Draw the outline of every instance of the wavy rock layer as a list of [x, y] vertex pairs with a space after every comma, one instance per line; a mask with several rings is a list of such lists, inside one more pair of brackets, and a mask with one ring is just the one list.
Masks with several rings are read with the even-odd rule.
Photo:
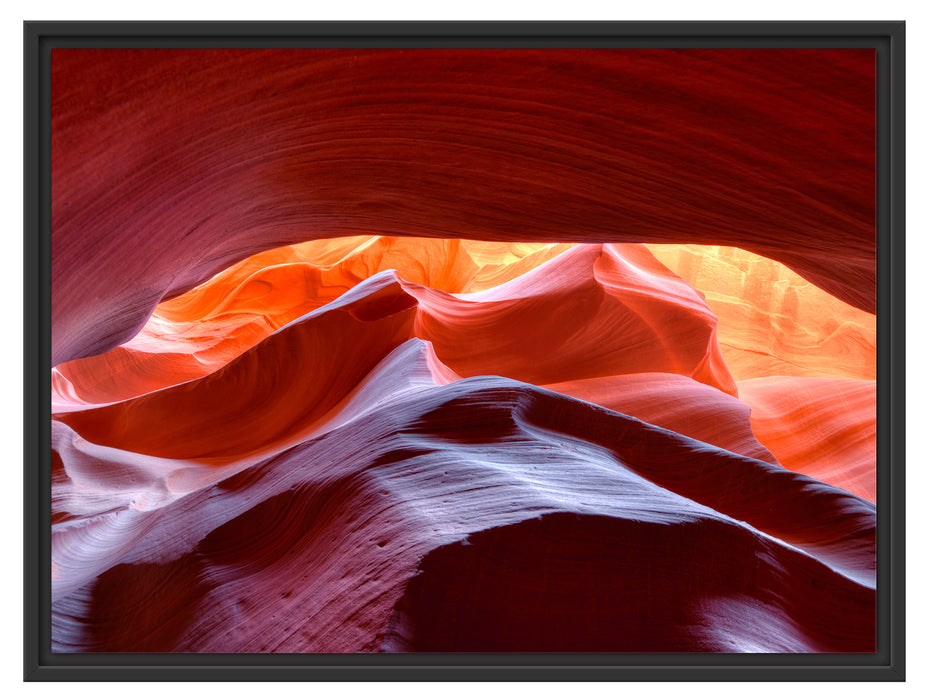
[[783, 466], [809, 475], [875, 502], [876, 498], [876, 386], [874, 381], [850, 379], [768, 377], [739, 382], [741, 399], [752, 408], [751, 421], [753, 432], [776, 455]]
[[251, 254], [288, 243], [361, 234], [532, 241], [712, 243], [738, 246], [781, 261], [840, 298], [871, 312], [875, 304], [875, 59], [873, 50], [337, 50], [56, 50], [52, 56], [52, 364], [105, 352], [133, 337], [161, 299], [179, 294]]
[[[94, 405], [75, 395], [53, 425], [53, 638], [56, 651], [787, 651], [860, 651], [872, 649], [875, 572], [875, 506], [824, 482], [866, 483], [866, 454], [848, 476], [843, 454], [817, 451], [801, 437], [831, 427], [816, 398], [837, 394], [838, 384], [778, 405], [779, 384], [741, 383], [751, 406], [721, 389], [719, 377], [730, 380], [714, 339], [716, 320], [695, 291], [665, 268], [641, 245], [577, 245], [561, 252], [540, 248], [514, 260], [511, 280], [478, 292], [452, 293], [405, 281], [393, 270], [378, 272], [283, 326], [204, 376], [124, 399], [111, 395]], [[280, 252], [267, 256], [269, 276], [245, 264], [173, 304], [175, 332], [158, 362], [188, 366], [201, 350], [223, 357], [212, 343], [222, 333], [197, 334], [194, 316], [205, 314], [207, 327], [249, 328], [256, 296], [246, 291], [254, 280], [277, 280]], [[136, 347], [58, 368], [72, 387], [95, 385], [79, 368], [100, 361], [99, 374], [121, 369], [112, 385], [137, 386], [114, 360], [158, 348], [150, 333]], [[304, 272], [343, 280], [356, 258], [330, 249]], [[448, 276], [448, 289], [471, 288], [481, 268]], [[272, 293], [269, 318], [285, 320], [296, 312]], [[387, 242], [367, 242], [387, 260], [398, 261]], [[869, 426], [862, 422], [846, 426], [865, 443]], [[423, 256], [419, 280], [438, 279]]]
[[[411, 238], [357, 237], [343, 239], [316, 241], [273, 249], [248, 258], [185, 294], [160, 304], [136, 338], [105, 354], [61, 364], [52, 373], [54, 412], [127, 399], [210, 374], [278, 329], [332, 301], [373, 274], [394, 268], [404, 280], [450, 293], [480, 291], [515, 278], [570, 248], [568, 244], [501, 243]], [[557, 279], [551, 280], [551, 297], [559, 293]]]
[[[462, 257], [469, 261], [512, 257], [494, 244], [473, 245], [470, 256], [463, 256], [458, 246], [428, 257], [432, 241], [419, 261], [409, 257], [412, 242], [366, 242], [363, 252], [375, 247], [378, 255], [365, 271], [377, 269], [374, 264], [409, 262], [401, 274], [420, 279], [441, 279], [448, 288], [487, 289], [466, 294], [453, 294], [410, 282], [386, 270], [356, 285], [360, 254], [354, 254], [326, 266], [315, 266], [316, 252], [282, 250], [282, 258], [303, 254], [309, 259], [253, 271], [253, 266], [270, 260], [252, 261], [165, 305], [134, 341], [105, 355], [66, 363], [53, 370], [53, 410], [58, 413], [125, 400], [219, 372], [219, 376], [236, 373], [235, 384], [250, 384], [242, 370], [225, 368], [232, 360], [237, 368], [247, 363], [242, 354], [263, 355], [258, 342], [288, 322], [321, 324], [322, 304], [352, 288], [335, 307], [366, 320], [372, 313], [412, 311], [402, 333], [432, 341], [439, 358], [461, 376], [497, 374], [539, 384], [639, 372], [671, 372], [685, 375], [733, 394], [737, 391], [715, 341], [715, 319], [697, 292], [657, 262], [643, 246], [629, 245], [546, 247], [510, 263], [487, 265], [441, 278]], [[387, 337], [374, 339], [376, 356], [397, 341]], [[364, 299], [371, 311], [351, 311], [348, 300]], [[197, 393], [197, 388], [187, 387], [164, 394], [169, 403], [177, 402], [177, 392]], [[337, 369], [326, 365], [317, 369], [313, 378]], [[349, 336], [340, 341], [351, 345], [367, 335]], [[267, 297], [269, 312], [252, 310]], [[346, 362], [338, 353], [330, 356], [330, 362]], [[492, 288], [486, 286], [500, 279], [512, 280]], [[326, 338], [324, 330], [312, 330], [313, 337]], [[662, 329], [651, 319], [664, 318]]]
[[751, 426], [751, 408], [745, 402], [716, 389], [679, 375], [664, 373], [641, 373], [629, 375], [601, 377], [546, 385], [545, 388], [636, 417], [644, 421], [723, 448], [729, 451], [771, 463], [778, 463], [775, 456], [758, 441]]
[[[77, 517], [56, 528], [53, 637], [57, 651], [373, 651], [470, 649], [631, 650], [632, 636], [643, 638], [645, 647], [715, 651], [806, 651], [861, 650], [872, 646], [876, 511], [871, 504], [810, 478], [691, 439], [594, 405], [503, 378], [433, 379], [438, 362], [421, 340], [400, 345], [318, 431], [234, 474], [218, 471], [213, 482], [163, 497], [157, 508], [138, 507], [138, 499], [158, 487], [141, 483], [127, 488], [128, 505], [94, 517]], [[645, 593], [650, 581], [666, 581], [654, 604], [632, 606], [628, 595], [580, 597], [560, 610], [551, 608], [563, 595], [617, 585], [632, 595]], [[64, 426], [56, 448], [66, 473], [87, 463], [87, 446]], [[497, 602], [480, 599], [507, 571], [512, 573]], [[169, 460], [147, 466], [164, 491]], [[468, 603], [438, 631], [435, 616], [456, 607], [459, 599]], [[566, 634], [550, 633], [528, 642], [535, 629], [559, 623]], [[450, 555], [448, 548], [471, 543], [478, 549], [464, 558]], [[586, 621], [598, 617], [592, 636], [578, 647]], [[708, 578], [707, 559], [727, 561], [726, 567]], [[528, 553], [507, 568], [508, 551]], [[450, 581], [458, 581], [446, 599], [437, 593]], [[470, 561], [487, 557], [492, 566], [475, 568]], [[732, 621], [724, 627], [706, 624], [727, 616]], [[739, 622], [756, 618], [761, 624], [747, 629]], [[590, 575], [576, 579], [580, 560]], [[665, 595], [675, 596], [675, 607], [666, 609]], [[579, 605], [587, 606], [582, 620], [573, 615]]]

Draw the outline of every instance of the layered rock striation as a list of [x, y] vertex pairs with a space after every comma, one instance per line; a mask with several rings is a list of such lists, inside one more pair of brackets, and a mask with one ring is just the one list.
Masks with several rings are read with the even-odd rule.
[[52, 643], [54, 652], [874, 652], [876, 641], [876, 497], [874, 56], [858, 50], [363, 50], [54, 50], [52, 54]]

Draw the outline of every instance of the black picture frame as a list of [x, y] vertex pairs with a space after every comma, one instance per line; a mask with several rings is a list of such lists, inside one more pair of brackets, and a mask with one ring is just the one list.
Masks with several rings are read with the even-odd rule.
[[[905, 280], [905, 167], [904, 22], [170, 22], [24, 22], [25, 151], [24, 288], [25, 303], [24, 466], [25, 559], [24, 678], [28, 681], [66, 680], [209, 681], [271, 680], [366, 681], [421, 680], [428, 681], [612, 681], [619, 680], [896, 681], [905, 679]], [[322, 654], [53, 654], [50, 650], [50, 368], [51, 49], [69, 47], [204, 48], [257, 47], [480, 47], [875, 48], [877, 62], [877, 651], [873, 654]]]

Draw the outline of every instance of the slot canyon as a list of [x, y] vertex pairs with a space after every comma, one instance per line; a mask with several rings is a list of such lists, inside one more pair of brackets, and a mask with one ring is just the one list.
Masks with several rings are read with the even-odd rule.
[[51, 357], [52, 651], [263, 653], [404, 652], [867, 652], [876, 646], [876, 426], [875, 55], [861, 49], [564, 49], [52, 49]]

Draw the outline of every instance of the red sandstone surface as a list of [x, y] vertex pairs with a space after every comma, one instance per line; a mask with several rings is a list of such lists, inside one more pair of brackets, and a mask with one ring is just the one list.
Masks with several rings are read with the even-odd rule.
[[875, 647], [876, 433], [873, 185], [873, 56], [863, 51], [55, 51], [53, 57], [52, 640], [56, 652], [548, 652], [872, 652]]
[[875, 302], [874, 56], [872, 51], [764, 50], [669, 51], [525, 50], [242, 51], [54, 50], [52, 56], [52, 213], [53, 363], [98, 354], [132, 338], [160, 299], [179, 293], [254, 252], [308, 239], [364, 234], [495, 240], [704, 243], [736, 245], [781, 261], [839, 297], [872, 312]]

